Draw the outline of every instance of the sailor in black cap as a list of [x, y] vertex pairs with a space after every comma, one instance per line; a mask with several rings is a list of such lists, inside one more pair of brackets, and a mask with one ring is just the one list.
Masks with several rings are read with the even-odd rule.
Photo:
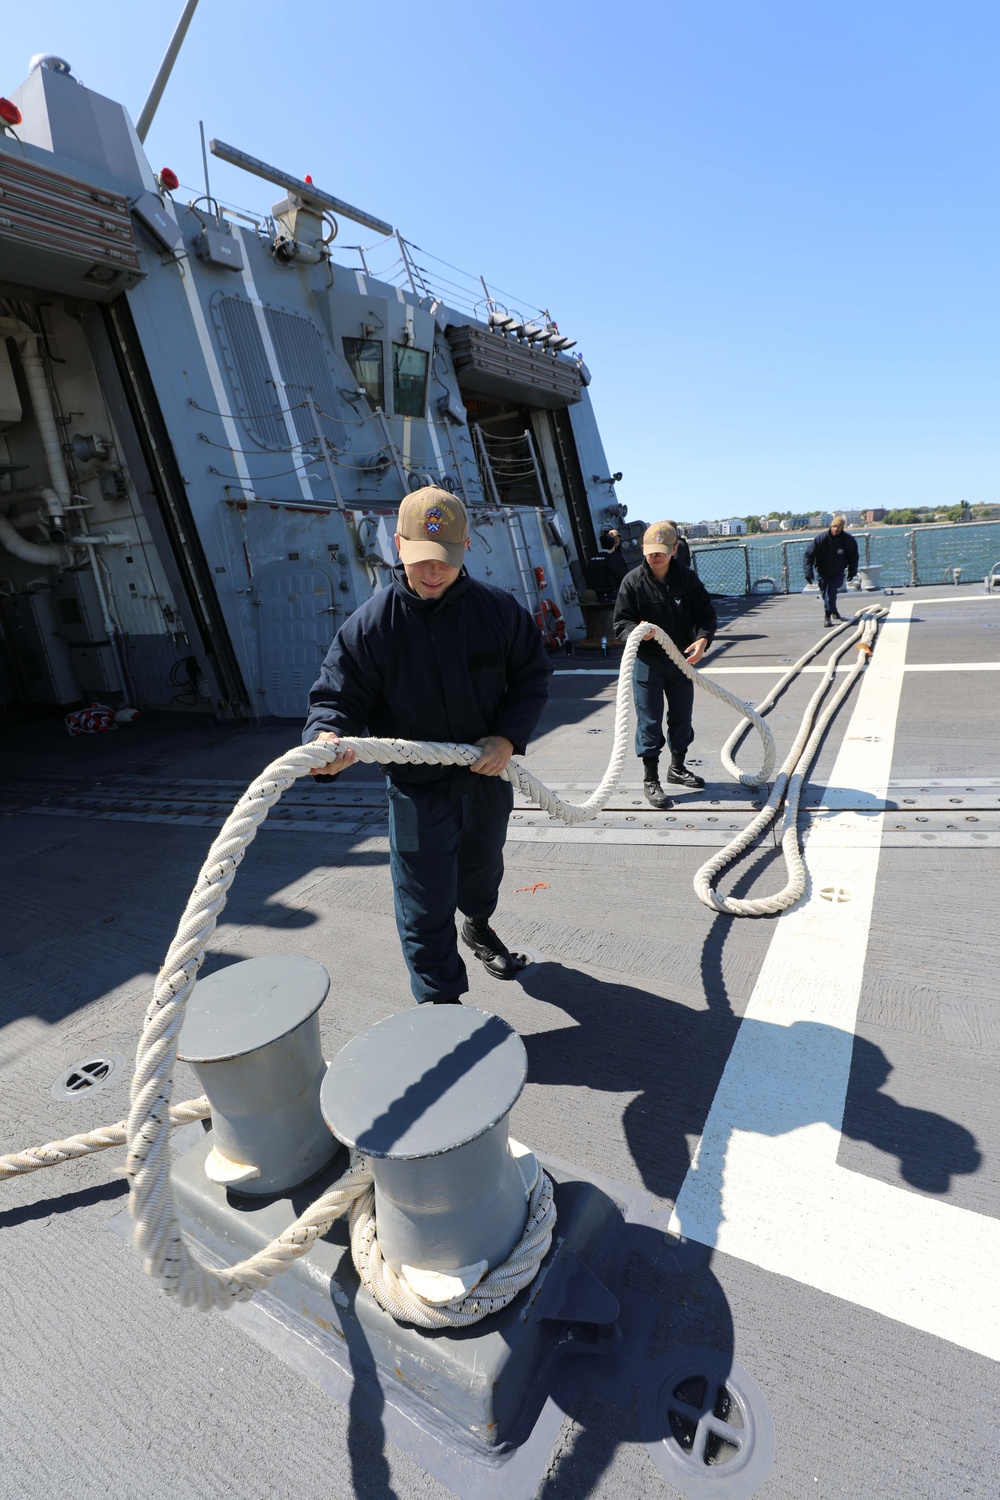
[[[335, 637], [312, 692], [303, 742], [361, 735], [477, 744], [483, 753], [471, 768], [434, 765], [387, 765], [391, 866], [397, 926], [416, 1002], [457, 1003], [469, 984], [456, 939], [455, 910], [465, 915], [460, 936], [491, 976], [508, 981], [524, 966], [523, 956], [511, 953], [490, 925], [503, 875], [503, 850], [514, 790], [503, 774], [513, 753], [523, 754], [547, 700], [550, 667], [536, 623], [508, 593], [470, 577], [463, 564], [469, 541], [468, 516], [462, 501], [443, 489], [428, 486], [409, 495], [400, 506], [395, 543], [402, 563], [393, 570], [391, 586], [373, 595], [347, 619]], [[357, 758], [345, 749], [320, 774], [338, 774]]]

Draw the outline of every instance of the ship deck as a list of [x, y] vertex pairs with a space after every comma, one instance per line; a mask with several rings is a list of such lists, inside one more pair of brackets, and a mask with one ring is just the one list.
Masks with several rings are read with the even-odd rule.
[[[652, 1348], [709, 1347], [737, 1360], [763, 1390], [775, 1424], [775, 1463], [756, 1493], [765, 1498], [995, 1496], [1000, 1375], [1000, 1128], [995, 1083], [1000, 1046], [995, 943], [1000, 869], [1000, 600], [978, 585], [871, 596], [891, 608], [868, 669], [835, 718], [813, 770], [803, 818], [808, 895], [783, 917], [735, 920], [707, 910], [691, 890], [695, 869], [753, 813], [754, 796], [725, 780], [718, 754], [734, 716], [709, 694], [696, 695], [694, 759], [710, 784], [659, 815], [642, 804], [637, 762], [597, 823], [568, 830], [519, 805], [512, 823], [497, 930], [537, 961], [508, 986], [472, 971], [470, 1001], [505, 1017], [525, 1039], [531, 1069], [512, 1132], [534, 1148], [653, 1196], [690, 1252], [657, 1286]], [[194, 1316], [155, 1293], [126, 1240], [107, 1229], [126, 1205], [120, 1149], [9, 1182], [0, 1201], [4, 1493], [23, 1497], [275, 1497], [296, 1491], [334, 1497], [444, 1497], [450, 1491], [387, 1433], [391, 1424], [335, 1400], [230, 1315]], [[52, 1083], [88, 1054], [131, 1059], [151, 985], [215, 827], [252, 776], [298, 737], [292, 724], [229, 728], [152, 716], [111, 735], [70, 741], [56, 724], [8, 724], [0, 785], [3, 985], [0, 997], [0, 1151], [91, 1129], [127, 1111], [128, 1066], [100, 1090], [57, 1100]], [[411, 1000], [393, 922], [381, 782], [363, 767], [327, 787], [298, 783], [271, 816], [243, 862], [204, 971], [260, 954], [303, 951], [327, 965], [334, 983], [321, 1015], [326, 1055]], [[633, 1411], [619, 1409], [605, 1385], [564, 1412], [535, 1493], [542, 1498], [676, 1494], [651, 1461]], [[529, 766], [553, 787], [593, 788], [606, 762], [613, 730], [613, 665], [574, 657], [561, 662]], [[751, 703], [817, 638], [818, 602], [798, 595], [730, 603], [705, 668]], [[722, 879], [721, 890], [763, 895], [785, 883], [780, 851], [771, 835]], [[819, 678], [806, 670], [768, 715], [782, 758]], [[198, 1092], [185, 1065], [178, 1065], [175, 1098]], [[760, 752], [751, 738], [739, 757], [752, 770]]]

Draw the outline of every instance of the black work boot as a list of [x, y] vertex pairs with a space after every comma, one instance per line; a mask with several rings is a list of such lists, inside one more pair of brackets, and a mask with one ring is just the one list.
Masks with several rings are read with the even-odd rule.
[[833, 623], [833, 619], [830, 613], [826, 612], [824, 616], [824, 627], [831, 627]]
[[643, 758], [644, 771], [643, 792], [648, 802], [657, 810], [666, 810], [672, 807], [672, 802], [660, 785], [658, 767], [658, 757]]
[[672, 754], [666, 780], [670, 783], [682, 785], [692, 789], [703, 790], [706, 782], [686, 767], [682, 755]]
[[486, 973], [501, 980], [511, 980], [528, 965], [529, 959], [523, 954], [511, 953], [490, 925], [488, 918], [473, 918], [465, 917], [461, 931], [462, 942], [472, 950], [476, 958], [483, 962]]

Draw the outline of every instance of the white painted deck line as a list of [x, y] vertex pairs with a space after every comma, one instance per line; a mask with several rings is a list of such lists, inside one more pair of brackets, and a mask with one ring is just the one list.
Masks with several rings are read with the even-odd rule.
[[[672, 1217], [671, 1230], [993, 1359], [1000, 1359], [1000, 1221], [890, 1185], [838, 1166], [837, 1158], [876, 882], [883, 817], [843, 813], [814, 825], [806, 844], [811, 883], [807, 899], [780, 918]], [[912, 601], [899, 601], [882, 630], [830, 781], [837, 785], [887, 790]], [[820, 899], [822, 887], [847, 888], [852, 899], [841, 904]]]
[[1000, 591], [995, 591], [988, 594], [984, 592], [978, 595], [940, 596], [927, 599], [917, 596], [908, 601], [913, 607], [921, 607], [926, 604], [938, 604], [945, 603], [949, 604], [964, 603], [983, 603], [993, 600], [1000, 600]]
[[[907, 673], [990, 671], [1000, 671], [1000, 660], [993, 662], [921, 663], [905, 664], [902, 670]], [[776, 678], [782, 675], [782, 665], [766, 666], [710, 666], [700, 669], [703, 674], [711, 676], [728, 675], [765, 675]], [[618, 669], [591, 668], [587, 669], [555, 669], [553, 676], [583, 675], [618, 676]], [[821, 665], [808, 665], [801, 669], [800, 674], [822, 674], [826, 668]], [[837, 672], [845, 673], [852, 670], [853, 663], [837, 666]]]
[[[922, 673], [1000, 671], [1000, 660], [988, 662], [904, 663], [901, 669], [905, 674]], [[776, 677], [782, 675], [782, 667], [746, 667], [736, 666], [710, 667], [700, 669], [708, 676], [743, 674], [766, 675]], [[822, 665], [809, 665], [801, 669], [801, 674], [821, 674], [827, 669]], [[846, 673], [853, 669], [853, 661], [836, 667], [837, 672]]]

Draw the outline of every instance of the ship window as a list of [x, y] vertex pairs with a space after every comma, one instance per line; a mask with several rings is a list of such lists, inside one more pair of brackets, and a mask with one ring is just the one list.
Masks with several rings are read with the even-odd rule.
[[380, 340], [344, 337], [343, 344], [346, 359], [374, 411], [376, 407], [384, 409], [384, 387], [383, 346]]
[[423, 417], [425, 412], [426, 391], [429, 356], [427, 352], [404, 345], [393, 343], [393, 386], [394, 412], [396, 416]]

